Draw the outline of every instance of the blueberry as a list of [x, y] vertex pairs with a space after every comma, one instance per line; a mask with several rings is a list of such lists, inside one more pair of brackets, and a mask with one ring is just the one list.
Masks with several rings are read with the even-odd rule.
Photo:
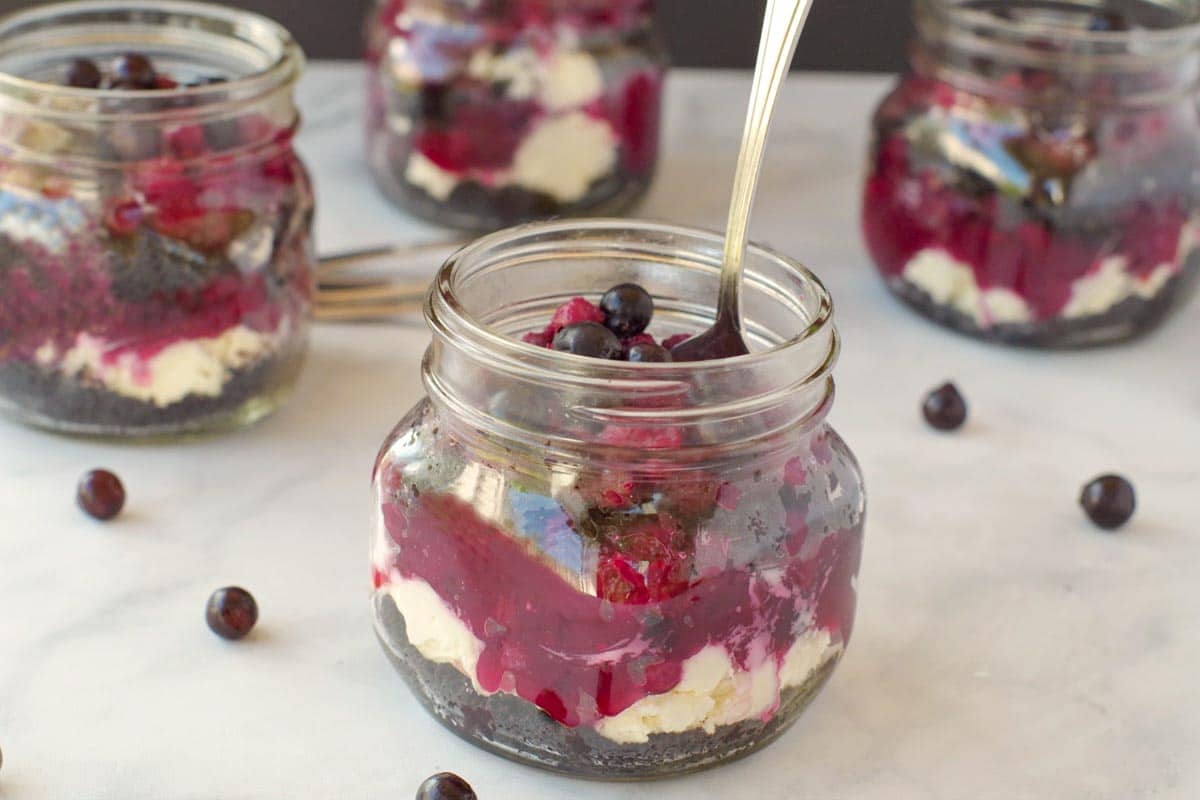
[[111, 66], [111, 85], [113, 89], [134, 90], [146, 90], [156, 88], [158, 77], [152, 62], [148, 57], [137, 53], [127, 53], [115, 58]]
[[1136, 510], [1136, 496], [1134, 488], [1130, 482], [1123, 477], [1109, 474], [1099, 477], [1089, 483], [1083, 488], [1079, 502], [1087, 515], [1095, 525], [1106, 530], [1114, 530], [1123, 526], [1130, 520]]
[[477, 795], [468, 783], [462, 778], [452, 773], [444, 772], [432, 776], [423, 782], [416, 795], [416, 800], [477, 800]]
[[606, 326], [618, 336], [622, 338], [627, 338], [644, 332], [650, 324], [654, 311], [654, 303], [650, 294], [644, 289], [636, 284], [626, 283], [614, 287], [604, 294], [599, 305], [606, 315]]
[[967, 405], [962, 395], [953, 383], [947, 383], [928, 394], [923, 402], [923, 413], [927, 422], [936, 429], [943, 431], [950, 431], [957, 430], [965, 423], [967, 416]]
[[80, 58], [71, 62], [66, 73], [66, 85], [74, 88], [97, 89], [101, 86], [103, 78], [100, 68], [92, 60]]
[[206, 608], [206, 620], [210, 629], [220, 637], [231, 640], [238, 640], [250, 633], [258, 618], [258, 607], [252, 595], [245, 590], [237, 587], [228, 587], [216, 591], [211, 595]]
[[103, 521], [111, 520], [120, 513], [125, 503], [126, 495], [122, 482], [115, 474], [106, 470], [98, 469], [86, 473], [81, 479], [77, 488], [77, 502], [81, 509], [94, 518]]
[[581, 322], [564, 327], [555, 335], [552, 346], [554, 350], [588, 357], [613, 360], [621, 357], [623, 349], [620, 341], [614, 333], [604, 326], [594, 322]]
[[664, 363], [673, 361], [670, 351], [660, 345], [649, 343], [639, 343], [630, 348], [627, 355], [627, 361], [637, 363]]

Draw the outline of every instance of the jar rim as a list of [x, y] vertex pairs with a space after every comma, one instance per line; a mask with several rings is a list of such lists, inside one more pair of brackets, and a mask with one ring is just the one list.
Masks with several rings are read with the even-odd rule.
[[[262, 96], [295, 83], [304, 70], [306, 59], [301, 46], [283, 25], [264, 15], [211, 3], [181, 0], [69, 0], [10, 12], [0, 16], [0, 41], [27, 26], [65, 15], [84, 15], [101, 12], [128, 13], [146, 25], [149, 17], [164, 22], [175, 16], [184, 16], [227, 24], [231, 32], [243, 41], [255, 44], [269, 43], [272, 51], [278, 53], [270, 64], [255, 72], [217, 84], [146, 90], [78, 88], [35, 80], [0, 71], [0, 95], [36, 96], [50, 100], [61, 99], [69, 102], [139, 99], [148, 103], [167, 102], [183, 97], [194, 98], [201, 104], [209, 97], [218, 102], [233, 93], [246, 97]], [[39, 112], [59, 116], [72, 116], [74, 112], [39, 108]]]
[[[1129, 39], [1134, 30], [1140, 41], [1148, 43], [1165, 43], [1172, 40], [1192, 38], [1200, 43], [1200, 3], [1186, 2], [1190, 8], [1181, 24], [1162, 28], [1138, 28], [1131, 30], [1096, 30], [1067, 26], [1048, 26], [1042, 23], [1016, 19], [1006, 19], [982, 9], [971, 6], [971, 0], [914, 0], [918, 13], [928, 13], [974, 31], [1034, 38], [1051, 33], [1061, 41], [1085, 45], [1109, 45]], [[1165, 3], [1154, 0], [1154, 5], [1179, 7], [1181, 2]]]
[[[810, 286], [818, 304], [809, 324], [797, 334], [768, 348], [740, 356], [696, 362], [669, 363], [602, 361], [539, 347], [505, 335], [472, 316], [457, 297], [461, 267], [488, 252], [526, 237], [576, 233], [648, 234], [675, 235], [708, 241], [720, 246], [725, 235], [717, 231], [656, 221], [613, 218], [593, 218], [536, 222], [499, 231], [477, 239], [451, 255], [437, 273], [426, 300], [424, 317], [435, 331], [447, 332], [452, 328], [465, 332], [495, 354], [515, 358], [525, 363], [536, 362], [538, 366], [576, 371], [582, 366], [600, 380], [645, 379], [686, 368], [690, 374], [701, 376], [707, 372], [726, 372], [733, 368], [753, 369], [800, 348], [833, 323], [833, 298], [818, 276], [798, 261], [760, 244], [748, 244], [748, 253], [775, 262]], [[834, 336], [829, 361], [836, 358], [837, 344]], [[833, 367], [830, 362], [822, 375]]]

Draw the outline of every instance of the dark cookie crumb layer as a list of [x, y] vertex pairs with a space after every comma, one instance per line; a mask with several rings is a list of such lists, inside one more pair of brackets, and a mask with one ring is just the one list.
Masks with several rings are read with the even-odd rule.
[[192, 395], [165, 407], [127, 397], [23, 361], [0, 362], [0, 409], [32, 425], [61, 432], [105, 436], [162, 436], [245, 426], [264, 417], [278, 406], [294, 384], [303, 360], [304, 348], [294, 347], [232, 374], [219, 397]]
[[594, 182], [584, 197], [572, 203], [562, 203], [549, 195], [515, 186], [489, 188], [475, 181], [463, 181], [444, 202], [403, 178], [410, 150], [405, 149], [397, 155], [389, 151], [394, 143], [384, 142], [377, 146], [374, 158], [380, 165], [371, 171], [378, 186], [387, 197], [417, 217], [434, 223], [467, 231], [486, 232], [534, 221], [563, 216], [601, 216], [623, 212], [635, 204], [649, 188], [653, 175], [615, 172]]
[[1051, 349], [1056, 348], [1067, 349], [1093, 347], [1151, 332], [1177, 306], [1176, 297], [1194, 277], [1195, 267], [1194, 261], [1182, 274], [1174, 277], [1151, 299], [1129, 298], [1113, 306], [1105, 313], [1078, 319], [1057, 318], [1027, 323], [1004, 323], [981, 328], [973, 319], [951, 307], [937, 303], [921, 288], [902, 278], [893, 278], [886, 282], [891, 293], [924, 316], [945, 327], [980, 339], [1014, 345]]
[[701, 730], [678, 734], [654, 734], [646, 744], [618, 744], [585, 727], [571, 728], [561, 725], [529, 703], [508, 693], [488, 696], [477, 694], [468, 678], [451, 665], [429, 662], [409, 642], [403, 617], [385, 592], [376, 595], [376, 632], [387, 655], [424, 707], [432, 716], [461, 738], [502, 756], [532, 766], [577, 777], [604, 780], [667, 777], [702, 770], [752, 754], [781, 736], [829, 678], [838, 660], [833, 657], [802, 686], [786, 690], [776, 715], [768, 722], [753, 720], [719, 728], [712, 736]]

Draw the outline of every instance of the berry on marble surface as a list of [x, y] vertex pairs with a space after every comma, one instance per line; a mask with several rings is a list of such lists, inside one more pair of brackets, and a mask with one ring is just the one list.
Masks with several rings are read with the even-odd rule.
[[97, 520], [106, 521], [114, 519], [123, 509], [126, 499], [125, 489], [119, 478], [111, 472], [103, 469], [88, 471], [81, 479], [77, 488], [77, 502], [81, 509]]
[[947, 383], [927, 394], [922, 407], [924, 417], [931, 427], [941, 431], [953, 431], [962, 427], [967, 417], [967, 405], [961, 393], [953, 383]]
[[461, 777], [453, 773], [443, 772], [432, 776], [422, 783], [416, 795], [416, 800], [477, 800], [477, 795], [469, 784]]
[[248, 635], [258, 620], [258, 609], [256, 601], [250, 593], [240, 587], [227, 587], [218, 590], [211, 595], [206, 608], [206, 620], [210, 629], [220, 637], [230, 640], [239, 640]]
[[1125, 525], [1132, 517], [1136, 509], [1136, 493], [1131, 482], [1122, 476], [1110, 474], [1101, 476], [1088, 483], [1083, 489], [1080, 498], [1080, 504], [1091, 521], [1103, 530], [1115, 530]]

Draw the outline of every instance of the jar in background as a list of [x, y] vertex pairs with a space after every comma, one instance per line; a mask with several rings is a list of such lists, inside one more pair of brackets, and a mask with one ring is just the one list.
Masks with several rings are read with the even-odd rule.
[[958, 330], [989, 339], [1044, 346], [1090, 345], [1123, 339], [1147, 329], [1164, 315], [1195, 266], [1200, 230], [1200, 125], [1197, 108], [1197, 81], [1200, 77], [1200, 5], [1193, 0], [1158, 2], [916, 0], [919, 39], [910, 71], [877, 110], [863, 209], [866, 243], [891, 290], [921, 313]]
[[747, 754], [778, 737], [820, 690], [842, 655], [852, 630], [865, 508], [861, 475], [851, 452], [824, 420], [834, 397], [831, 372], [839, 348], [829, 296], [815, 277], [796, 263], [757, 247], [748, 251], [745, 305], [753, 356], [688, 364], [598, 361], [525, 344], [517, 337], [541, 330], [560, 302], [632, 280], [656, 296], [655, 336], [695, 333], [710, 325], [722, 252], [721, 235], [650, 223], [599, 220], [537, 224], [487, 237], [451, 258], [435, 282], [426, 312], [435, 337], [423, 365], [427, 397], [399, 423], [382, 448], [374, 475], [376, 525], [372, 548], [376, 629], [388, 655], [430, 714], [462, 737], [507, 757], [564, 773], [601, 778], [646, 778], [696, 770]]
[[385, 193], [406, 210], [441, 225], [474, 230], [489, 230], [547, 217], [621, 212], [648, 188], [657, 160], [665, 55], [653, 22], [652, 0], [378, 0], [367, 25], [369, 82], [366, 130], [372, 172]]
[[[59, 431], [103, 435], [162, 435], [236, 427], [253, 422], [278, 407], [292, 387], [304, 356], [314, 267], [311, 237], [313, 194], [309, 179], [291, 144], [299, 122], [292, 89], [303, 68], [303, 55], [285, 29], [258, 15], [194, 2], [90, 2], [42, 6], [0, 19], [0, 408], [26, 422]], [[149, 82], [139, 89], [121, 83], [116, 59], [129, 52], [150, 58]]]

